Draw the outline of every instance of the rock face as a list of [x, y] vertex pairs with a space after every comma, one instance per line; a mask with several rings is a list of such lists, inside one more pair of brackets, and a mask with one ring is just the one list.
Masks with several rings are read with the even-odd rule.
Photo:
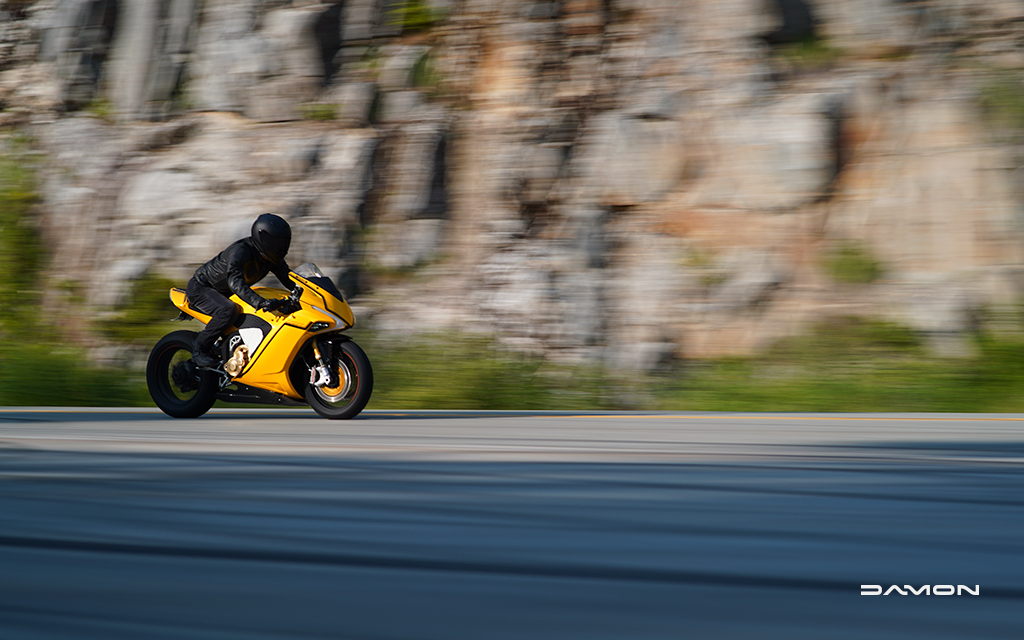
[[[120, 304], [134, 279], [149, 272], [180, 280], [239, 235], [264, 210], [285, 215], [296, 229], [291, 262], [316, 261], [364, 305], [381, 331], [453, 328], [496, 332], [512, 346], [556, 358], [601, 360], [617, 368], [648, 370], [671, 358], [748, 353], [833, 314], [893, 318], [934, 337], [938, 349], [950, 354], [983, 310], [1020, 304], [1024, 263], [1021, 157], [1024, 3], [1002, 0], [985, 3], [828, 0], [623, 0], [408, 2], [373, 0], [333, 3], [238, 0], [1, 0], [0, 10], [0, 126], [27, 131], [44, 153], [42, 224], [56, 256], [50, 278], [78, 282], [96, 310]], [[880, 268], [874, 281], [853, 282], [828, 260], [837, 247], [852, 247]]]

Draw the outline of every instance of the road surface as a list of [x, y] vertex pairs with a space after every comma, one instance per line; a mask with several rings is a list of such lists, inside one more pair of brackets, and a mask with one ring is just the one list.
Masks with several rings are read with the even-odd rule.
[[[308, 410], [215, 410], [200, 420], [174, 420], [150, 410], [0, 408], [0, 639], [422, 639], [426, 640], [768, 638], [1024, 638], [1024, 415], [601, 414], [430, 412], [368, 412], [350, 422], [327, 422]], [[959, 595], [860, 595], [864, 585], [964, 586]]]

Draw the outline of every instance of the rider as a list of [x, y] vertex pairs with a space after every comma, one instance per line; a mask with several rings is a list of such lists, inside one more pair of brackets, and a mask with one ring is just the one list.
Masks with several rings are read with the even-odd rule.
[[240, 312], [238, 306], [228, 298], [233, 293], [255, 308], [269, 312], [277, 311], [286, 301], [281, 299], [264, 299], [252, 290], [251, 285], [259, 281], [271, 272], [290, 290], [296, 286], [288, 276], [290, 269], [284, 259], [291, 243], [291, 228], [283, 218], [266, 212], [253, 222], [250, 236], [236, 241], [215, 257], [197, 269], [187, 285], [186, 290], [189, 306], [212, 317], [195, 339], [192, 360], [201, 368], [214, 367], [221, 359], [211, 351], [219, 335], [232, 325]]

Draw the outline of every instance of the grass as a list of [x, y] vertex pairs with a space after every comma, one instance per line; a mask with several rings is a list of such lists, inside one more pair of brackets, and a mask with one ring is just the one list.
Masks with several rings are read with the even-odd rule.
[[586, 367], [550, 367], [540, 359], [510, 352], [499, 347], [496, 342], [485, 336], [458, 334], [435, 334], [404, 341], [368, 338], [357, 340], [369, 355], [374, 371], [375, 385], [369, 408], [386, 409], [404, 408], [497, 410], [502, 409], [538, 410], [543, 409], [594, 409], [611, 408], [604, 396], [607, 388], [602, 372]]
[[1024, 412], [1024, 339], [977, 335], [978, 358], [947, 359], [930, 356], [922, 337], [904, 326], [878, 321], [839, 317], [818, 326], [806, 336], [785, 340], [761, 356], [681, 363], [669, 370], [649, 375], [612, 373], [596, 365], [573, 367], [551, 365], [537, 358], [509, 353], [486, 337], [442, 333], [399, 342], [365, 335], [357, 337], [374, 365], [375, 388], [369, 409], [519, 409], [578, 410], [647, 409], [682, 411], [949, 412]]
[[839, 318], [818, 327], [808, 336], [784, 341], [758, 358], [721, 360], [693, 365], [686, 374], [671, 380], [662, 378], [658, 385], [657, 408], [679, 410], [862, 412], [1017, 412], [1024, 411], [1024, 340], [981, 335], [976, 337], [979, 357], [966, 359], [945, 359], [929, 356], [920, 336], [903, 327], [882, 322]]
[[0, 340], [0, 406], [152, 406], [147, 392], [138, 377], [125, 372], [91, 365], [83, 351], [65, 346], [56, 338], [31, 343]]

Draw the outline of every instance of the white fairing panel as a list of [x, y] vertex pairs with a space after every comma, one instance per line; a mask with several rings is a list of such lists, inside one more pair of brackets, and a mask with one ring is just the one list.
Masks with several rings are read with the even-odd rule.
[[239, 334], [241, 337], [243, 342], [248, 349], [250, 354], [254, 353], [261, 342], [262, 342], [264, 335], [262, 330], [258, 328], [244, 328], [239, 330]]

